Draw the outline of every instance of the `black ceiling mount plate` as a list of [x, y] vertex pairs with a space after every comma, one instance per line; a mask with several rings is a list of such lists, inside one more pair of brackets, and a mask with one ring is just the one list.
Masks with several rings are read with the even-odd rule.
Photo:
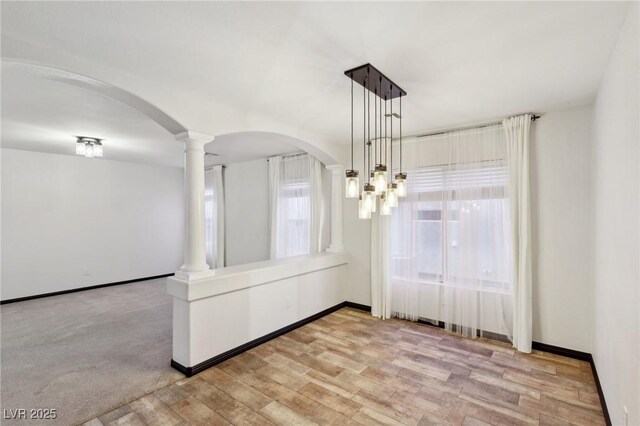
[[393, 99], [402, 96], [407, 96], [406, 92], [372, 65], [368, 63], [349, 70], [345, 71], [345, 75], [372, 92], [380, 96], [384, 99]]

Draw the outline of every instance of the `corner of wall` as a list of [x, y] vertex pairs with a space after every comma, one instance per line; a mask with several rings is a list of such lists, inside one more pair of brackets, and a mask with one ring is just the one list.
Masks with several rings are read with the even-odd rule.
[[594, 108], [591, 146], [592, 188], [592, 230], [593, 234], [592, 257], [596, 322], [594, 329], [594, 363], [598, 372], [612, 424], [640, 425], [640, 315], [638, 309], [640, 305], [640, 198], [640, 128], [639, 41], [638, 26], [640, 11], [639, 3], [633, 2], [629, 6], [626, 18], [599, 87]]

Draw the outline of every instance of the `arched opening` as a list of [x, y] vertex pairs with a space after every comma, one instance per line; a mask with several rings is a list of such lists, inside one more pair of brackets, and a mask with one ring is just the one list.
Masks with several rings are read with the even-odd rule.
[[306, 152], [312, 155], [326, 165], [336, 164], [337, 160], [332, 155], [312, 144], [298, 138], [278, 133], [263, 131], [241, 131], [243, 132], [232, 133], [216, 136], [214, 141], [206, 145], [206, 151], [218, 154], [221, 161], [210, 160], [214, 164], [224, 164], [226, 154], [232, 159], [236, 161], [249, 159], [266, 158], [272, 155], [284, 154], [298, 152]]

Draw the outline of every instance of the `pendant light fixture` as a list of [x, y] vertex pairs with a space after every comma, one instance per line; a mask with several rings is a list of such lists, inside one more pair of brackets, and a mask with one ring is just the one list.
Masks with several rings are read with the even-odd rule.
[[[395, 182], [391, 182], [387, 184], [386, 195], [386, 201], [389, 207], [398, 207], [398, 184]], [[394, 117], [393, 112], [393, 102], [391, 102], [390, 109], [390, 114], [387, 116], [386, 109], [386, 102], [385, 105], [385, 144], [386, 142], [386, 127], [387, 117], [390, 118], [390, 132], [393, 136], [393, 121]], [[393, 152], [392, 139], [390, 142], [391, 147], [389, 151], [390, 155], [390, 164], [391, 172], [393, 172]]]
[[[345, 72], [351, 80], [351, 168], [346, 171], [345, 192], [346, 198], [359, 198], [359, 218], [370, 219], [377, 209], [378, 197], [380, 201], [380, 215], [390, 215], [393, 207], [398, 207], [398, 197], [405, 197], [407, 193], [406, 173], [402, 172], [402, 98], [408, 94], [369, 63]], [[364, 183], [360, 191], [359, 171], [354, 169], [354, 81], [363, 87], [363, 177]], [[400, 167], [394, 177], [393, 152], [393, 122], [399, 120], [400, 135], [399, 139]], [[393, 114], [394, 99], [398, 99], [400, 106], [400, 114]], [[371, 96], [373, 92], [374, 111], [371, 110]], [[372, 139], [371, 128], [372, 114], [374, 130]], [[390, 106], [390, 114], [386, 113]]]
[[387, 202], [389, 203], [390, 207], [397, 207], [398, 205], [398, 184], [395, 182], [391, 182], [393, 183], [389, 183], [387, 189], [386, 194]]
[[354, 170], [354, 164], [353, 160], [354, 154], [354, 120], [353, 113], [354, 115], [353, 100], [353, 79], [351, 82], [351, 169], [346, 171], [346, 182], [345, 193], [347, 198], [359, 198], [359, 177], [358, 179], [359, 172], [356, 170]]
[[362, 219], [371, 219], [371, 211], [365, 204], [362, 195], [360, 195], [359, 198], [359, 218]]
[[352, 170], [346, 170], [346, 187], [345, 192], [347, 198], [359, 198], [359, 184], [358, 171]]
[[402, 97], [400, 97], [399, 102], [400, 107], [399, 128], [400, 137], [399, 152], [399, 166], [400, 172], [395, 175], [397, 186], [397, 193], [398, 197], [407, 197], [407, 184], [406, 180], [408, 175], [402, 171], [402, 155], [403, 157], [402, 148]]
[[387, 197], [385, 193], [383, 193], [380, 198], [381, 206], [380, 211], [380, 215], [383, 216], [391, 215], [391, 206]]
[[102, 139], [81, 136], [77, 136], [76, 145], [76, 155], [83, 156], [87, 158], [102, 157], [103, 155]]

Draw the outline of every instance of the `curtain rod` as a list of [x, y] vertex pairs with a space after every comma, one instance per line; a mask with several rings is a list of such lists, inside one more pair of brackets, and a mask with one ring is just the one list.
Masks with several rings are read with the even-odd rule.
[[[502, 121], [494, 121], [496, 122], [491, 122], [480, 125], [468, 126], [457, 128], [448, 129], [436, 132], [415, 135], [415, 138], [419, 138], [435, 136], [441, 135], [457, 131], [469, 130], [474, 129], [479, 129], [493, 126], [502, 124]], [[531, 121], [535, 121], [542, 117], [539, 115], [531, 114]]]

